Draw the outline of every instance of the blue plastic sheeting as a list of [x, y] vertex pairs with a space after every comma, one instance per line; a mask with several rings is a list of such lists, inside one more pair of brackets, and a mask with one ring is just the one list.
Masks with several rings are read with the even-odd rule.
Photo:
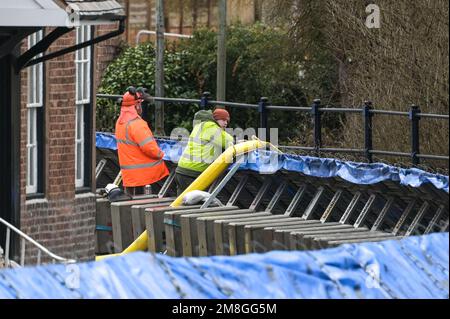
[[325, 178], [334, 177], [339, 177], [349, 182], [357, 184], [374, 184], [385, 181], [389, 181], [398, 182], [403, 185], [414, 187], [419, 187], [423, 184], [427, 183], [431, 183], [438, 189], [442, 189], [448, 193], [449, 191], [449, 180], [448, 176], [430, 173], [414, 168], [405, 169], [388, 165], [381, 163], [363, 163], [342, 161], [330, 158], [322, 158], [284, 154], [280, 155], [274, 152], [266, 151], [259, 151], [250, 153], [247, 159], [241, 166], [242, 169], [249, 169], [257, 171], [261, 173], [273, 173], [281, 169], [299, 172], [309, 176], [321, 177]]
[[96, 132], [96, 147], [103, 148], [111, 149], [113, 150], [117, 150], [117, 145], [115, 135], [111, 133]]
[[[406, 169], [392, 166], [381, 163], [371, 163], [373, 164], [340, 161], [336, 159], [311, 157], [309, 156], [300, 156], [284, 154], [280, 155], [274, 152], [260, 150], [250, 153], [245, 162], [241, 164], [240, 169], [248, 169], [264, 173], [273, 173], [281, 169], [298, 172], [302, 173], [309, 176], [322, 177], [339, 177], [349, 182], [359, 184], [373, 184], [385, 181], [389, 181], [398, 182], [403, 185], [414, 187], [420, 187], [422, 184], [429, 183], [433, 184], [437, 189], [441, 189], [448, 193], [449, 191], [449, 180], [448, 176], [430, 173], [414, 168]], [[182, 153], [184, 145], [170, 140], [159, 139], [158, 142], [165, 155], [164, 159], [177, 163]], [[114, 135], [97, 132], [97, 147], [104, 148], [117, 149]]]
[[218, 298], [420, 298], [449, 298], [449, 243], [448, 232], [428, 235], [376, 243], [346, 244], [336, 248], [318, 251], [274, 251], [263, 254], [251, 254], [247, 255], [179, 258], [141, 252], [106, 259], [102, 261], [68, 265], [52, 265], [0, 271], [0, 298], [197, 298], [201, 299]]

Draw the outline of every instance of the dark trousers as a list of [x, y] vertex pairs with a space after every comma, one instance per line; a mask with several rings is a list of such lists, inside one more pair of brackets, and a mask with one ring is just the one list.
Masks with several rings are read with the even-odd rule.
[[181, 194], [196, 178], [197, 177], [192, 177], [176, 172], [175, 177], [176, 184], [177, 188], [177, 196], [181, 195]]

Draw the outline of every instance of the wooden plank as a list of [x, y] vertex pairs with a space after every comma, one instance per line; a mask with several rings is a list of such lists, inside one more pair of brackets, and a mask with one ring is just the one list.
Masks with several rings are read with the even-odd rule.
[[[144, 211], [145, 223], [148, 235], [148, 247], [149, 251], [156, 252], [166, 251], [168, 245], [167, 242], [168, 238], [173, 238], [167, 234], [167, 229], [164, 223], [164, 214], [171, 211], [183, 209], [187, 209], [200, 208], [200, 205], [193, 205], [191, 206], [174, 207], [166, 206], [153, 207], [145, 208]], [[166, 241], [163, 241], [164, 233], [166, 237]]]
[[318, 226], [323, 224], [316, 220], [309, 220], [299, 225], [295, 225], [278, 227], [276, 229], [270, 230], [269, 228], [265, 228], [269, 230], [268, 237], [265, 241], [269, 241], [272, 237], [272, 247], [275, 249], [281, 249], [285, 250], [289, 249], [289, 234], [292, 230], [296, 229], [300, 229], [310, 227], [316, 225]]
[[334, 230], [338, 232], [338, 233], [342, 233], [348, 231], [353, 231], [355, 228], [350, 225], [337, 223], [336, 224], [330, 225], [322, 224], [321, 227], [312, 227], [306, 228], [292, 229], [289, 231], [283, 231], [283, 240], [287, 243], [285, 244], [291, 248], [289, 249], [301, 250], [305, 250], [310, 248], [307, 243], [303, 241], [300, 235], [312, 233], [323, 232], [329, 230]]
[[216, 255], [230, 255], [229, 249], [229, 245], [228, 230], [223, 226], [234, 220], [239, 219], [260, 217], [261, 216], [271, 216], [271, 214], [266, 212], [258, 212], [260, 213], [244, 214], [237, 216], [219, 216], [213, 219], [205, 219], [207, 224], [212, 224], [213, 231], [214, 237], [215, 248], [214, 250]]
[[[204, 249], [203, 251], [202, 243], [208, 244], [208, 241], [201, 241], [202, 237], [207, 235], [207, 232], [202, 233], [198, 227], [197, 222], [199, 218], [205, 217], [209, 217], [214, 218], [215, 216], [230, 215], [238, 215], [246, 213], [253, 212], [253, 210], [245, 209], [225, 209], [222, 207], [220, 207], [210, 211], [205, 211], [203, 208], [200, 213], [188, 214], [182, 214], [180, 217], [181, 235], [183, 251], [183, 256], [207, 256], [208, 254], [203, 255]], [[199, 227], [202, 229], [204, 227]]]
[[[156, 212], [150, 213], [150, 212], [144, 215], [145, 222], [145, 226], [147, 231], [148, 239], [148, 251], [153, 252], [164, 252], [165, 248], [163, 237], [163, 231], [164, 227], [163, 220], [163, 213], [162, 209], [160, 212]], [[168, 208], [170, 207], [165, 207]]]
[[226, 225], [225, 226], [228, 230], [229, 237], [230, 255], [242, 254], [245, 253], [245, 238], [244, 229], [246, 225], [255, 224], [261, 224], [266, 223], [270, 221], [278, 222], [283, 220], [287, 222], [294, 222], [302, 220], [301, 218], [297, 217], [289, 217], [285, 215], [274, 215], [265, 217], [257, 218], [253, 220], [245, 220], [241, 221], [237, 220], [233, 222]]
[[114, 252], [112, 231], [100, 230], [112, 227], [110, 204], [109, 200], [105, 198], [96, 198], [96, 212], [95, 221], [96, 225], [95, 236], [96, 239], [95, 250], [96, 255], [110, 254]]
[[213, 227], [213, 221], [219, 218], [239, 218], [246, 215], [251, 216], [255, 213], [250, 209], [237, 209], [239, 210], [222, 211], [204, 214], [206, 213], [187, 215], [182, 215], [181, 220], [183, 244], [183, 249], [186, 249], [186, 254], [183, 250], [183, 256], [209, 256], [214, 254], [215, 250], [215, 241]]
[[264, 245], [264, 229], [268, 227], [274, 228], [287, 226], [292, 225], [292, 227], [306, 225], [313, 225], [314, 223], [305, 224], [305, 220], [301, 218], [288, 218], [290, 219], [278, 220], [273, 220], [262, 223], [258, 222], [252, 223], [245, 225], [244, 230], [244, 238], [245, 252], [247, 253], [256, 252], [260, 253], [271, 249], [271, 245]]
[[325, 227], [320, 230], [303, 230], [300, 232], [296, 232], [295, 238], [297, 239], [298, 243], [301, 243], [301, 247], [308, 249], [314, 244], [312, 243], [315, 238], [320, 238], [320, 236], [332, 236], [340, 234], [349, 233], [363, 233], [363, 232], [367, 233], [369, 230], [366, 228], [360, 227], [362, 228], [354, 228], [349, 225], [340, 225]]
[[171, 256], [182, 256], [183, 249], [182, 242], [181, 224], [180, 219], [181, 215], [196, 214], [200, 212], [207, 212], [222, 211], [235, 210], [239, 208], [235, 206], [213, 207], [200, 209], [200, 205], [196, 205], [195, 208], [191, 206], [189, 209], [184, 209], [181, 205], [180, 207], [176, 207], [171, 211], [164, 213], [164, 226], [166, 237], [166, 244], [167, 254]]
[[[177, 208], [168, 206], [154, 205], [156, 206], [143, 208], [144, 212], [144, 216], [145, 224], [148, 236], [148, 251], [155, 252], [164, 252], [167, 248], [164, 242], [164, 234], [165, 230], [163, 221], [164, 219], [164, 213], [180, 208]], [[191, 209], [194, 207], [199, 207], [199, 205], [195, 206], [188, 206], [184, 209]]]
[[158, 207], [167, 207], [172, 203], [174, 199], [170, 198], [161, 198], [156, 203], [154, 202], [147, 204], [143, 204], [135, 205], [131, 206], [131, 213], [132, 227], [133, 239], [138, 238], [146, 228], [145, 213], [145, 208]]
[[387, 234], [387, 232], [384, 236], [380, 236], [376, 237], [360, 239], [349, 239], [333, 241], [314, 241], [315, 245], [312, 249], [322, 249], [335, 247], [344, 244], [358, 243], [371, 242], [375, 242], [387, 240], [398, 240], [402, 238], [399, 236], [395, 236], [392, 234]]
[[[96, 198], [96, 224], [101, 228], [111, 227], [111, 231], [97, 231], [97, 253], [102, 254], [109, 254], [122, 251], [125, 248], [122, 240], [120, 215], [114, 217], [115, 223], [113, 228], [113, 223], [111, 211], [111, 204], [107, 198]], [[134, 196], [131, 201], [116, 202], [115, 205], [119, 203], [122, 205], [128, 205], [132, 202], [143, 200], [149, 200], [156, 197], [153, 195], [141, 195], [139, 196]], [[117, 239], [114, 239], [114, 229], [116, 229], [115, 234]], [[129, 239], [125, 243], [131, 243]]]
[[[180, 236], [180, 228], [179, 221], [175, 222], [175, 219], [173, 218], [174, 214], [180, 214], [184, 211], [189, 211], [193, 209], [199, 209], [201, 205], [195, 205], [193, 206], [188, 206], [170, 207], [162, 212], [163, 216], [163, 221], [165, 236], [165, 248], [167, 255], [172, 256], [181, 256], [176, 254], [179, 253], [181, 254], [182, 248], [177, 237]], [[150, 234], [151, 230], [147, 229], [149, 232], [149, 241], [151, 238]], [[148, 219], [147, 214], [150, 212], [146, 211], [146, 220]]]
[[117, 253], [121, 252], [133, 242], [133, 236], [131, 214], [131, 206], [138, 204], [144, 204], [154, 202], [161, 200], [153, 195], [147, 195], [147, 198], [143, 197], [136, 199], [128, 201], [116, 202], [111, 203], [111, 219], [113, 234], [114, 248], [114, 252]]
[[[306, 229], [315, 230], [319, 230], [327, 227], [334, 226], [338, 226], [343, 224], [337, 222], [333, 222], [331, 223], [317, 223], [309, 225], [302, 225], [298, 227], [287, 227], [283, 229], [277, 230], [275, 230], [274, 235], [274, 240], [275, 240], [280, 243], [286, 247], [290, 247], [292, 243], [291, 242], [292, 238], [291, 237], [291, 233], [295, 231], [300, 231]], [[348, 226], [352, 226], [350, 225], [345, 225]]]
[[354, 232], [338, 234], [330, 235], [317, 236], [314, 240], [327, 241], [340, 241], [356, 239], [370, 239], [370, 238], [383, 236], [394, 237], [395, 235], [389, 233], [376, 231], [372, 232], [373, 231], [370, 231], [366, 232]]
[[315, 225], [310, 225], [310, 227], [303, 227], [306, 226], [301, 224], [297, 225], [293, 225], [288, 227], [284, 226], [266, 227], [262, 229], [262, 235], [264, 246], [270, 249], [278, 249], [280, 248], [287, 249], [288, 245], [285, 243], [284, 234], [277, 237], [277, 241], [275, 241], [275, 233], [277, 230], [282, 232], [286, 230], [286, 233], [290, 233], [297, 230], [301, 230], [305, 229], [309, 231], [314, 231], [318, 232], [322, 229], [334, 228], [338, 229], [351, 228], [351, 225], [343, 225], [338, 223], [333, 225], [321, 224], [324, 227], [312, 227]]

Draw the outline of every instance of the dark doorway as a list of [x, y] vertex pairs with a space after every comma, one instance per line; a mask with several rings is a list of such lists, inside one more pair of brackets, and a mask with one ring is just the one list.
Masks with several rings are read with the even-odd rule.
[[[16, 73], [14, 67], [14, 63], [19, 53], [19, 49], [17, 48], [0, 59], [0, 146], [0, 217], [17, 227], [20, 227], [20, 74]], [[0, 246], [4, 247], [6, 234], [6, 229], [1, 224], [0, 229]], [[12, 235], [12, 243], [11, 252], [17, 252], [17, 242]]]

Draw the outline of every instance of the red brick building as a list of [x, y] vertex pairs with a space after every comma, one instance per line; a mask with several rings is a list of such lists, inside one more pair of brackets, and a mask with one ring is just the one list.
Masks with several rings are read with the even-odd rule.
[[[17, 26], [13, 20], [0, 23], [0, 44], [0, 49], [15, 41], [19, 42], [8, 52], [4, 51], [0, 57], [0, 68], [7, 76], [2, 76], [2, 86], [7, 88], [2, 94], [12, 96], [11, 100], [2, 101], [8, 108], [6, 114], [12, 119], [12, 127], [5, 122], [0, 123], [1, 134], [12, 144], [4, 143], [4, 152], [0, 159], [7, 172], [1, 198], [4, 204], [4, 210], [0, 217], [13, 224], [57, 255], [78, 260], [94, 259], [95, 203], [95, 95], [102, 72], [114, 56], [120, 36], [75, 50], [66, 50], [70, 47], [88, 41], [96, 42], [103, 35], [109, 35], [119, 28], [119, 18], [123, 21], [123, 11], [116, 1], [85, 1], [81, 4], [70, 0], [64, 1], [64, 6], [73, 3], [81, 8], [78, 26], [72, 29], [60, 23], [55, 27], [51, 20], [61, 2], [27, 0], [27, 4], [38, 14], [42, 12], [42, 20], [31, 26], [25, 24], [26, 11], [17, 11]], [[24, 58], [40, 40], [47, 41], [51, 45], [36, 57], [53, 57], [43, 62], [28, 66]], [[33, 258], [33, 248], [27, 244], [26, 253], [29, 258]], [[18, 254], [19, 250], [17, 241], [12, 253]], [[55, 53], [63, 49], [69, 52], [62, 55]], [[5, 15], [10, 8], [13, 4], [6, 4]], [[61, 35], [50, 40], [55, 33]], [[45, 15], [50, 19], [46, 25]], [[36, 10], [36, 4], [43, 7]], [[8, 80], [13, 83], [6, 86]], [[116, 13], [111, 14], [112, 7]]]

